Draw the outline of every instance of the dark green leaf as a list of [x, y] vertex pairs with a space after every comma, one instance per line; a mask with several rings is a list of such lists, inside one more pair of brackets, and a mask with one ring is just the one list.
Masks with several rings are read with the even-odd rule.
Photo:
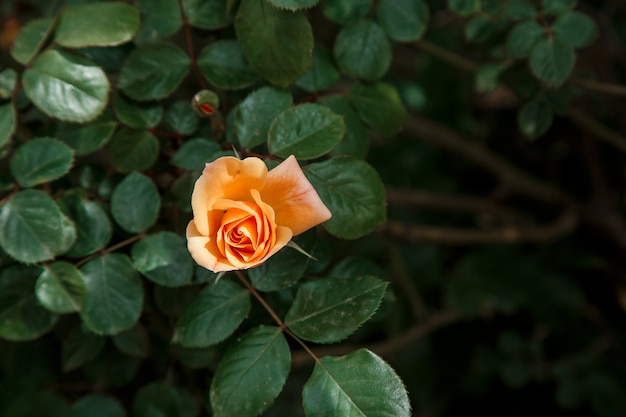
[[139, 233], [143, 232], [153, 225], [156, 221], [160, 210], [160, 197], [157, 189], [151, 179], [137, 172], [133, 172], [118, 184], [113, 193], [111, 199], [111, 212], [116, 222], [125, 230], [131, 233]]
[[11, 399], [4, 410], [3, 415], [14, 417], [64, 417], [68, 416], [69, 410], [63, 398], [54, 392], [29, 390], [21, 393], [16, 397]]
[[518, 123], [521, 130], [524, 134], [531, 138], [536, 138], [544, 134], [551, 127], [553, 119], [553, 109], [545, 98], [536, 98], [525, 103], [518, 113]]
[[309, 165], [304, 168], [305, 174], [316, 190], [324, 203], [332, 213], [332, 218], [324, 223], [324, 227], [335, 236], [346, 239], [355, 239], [371, 232], [386, 220], [386, 214], [385, 195], [384, 186], [377, 172], [365, 162], [348, 157], [336, 157], [323, 162]]
[[458, 14], [463, 16], [470, 15], [479, 11], [481, 6], [480, 0], [448, 0], [448, 8], [454, 12]]
[[62, 368], [65, 373], [79, 368], [95, 359], [103, 348], [105, 342], [105, 338], [84, 329], [82, 325], [78, 325], [71, 330], [63, 339], [61, 347], [61, 352]]
[[372, 4], [371, 0], [324, 0], [322, 3], [324, 13], [328, 19], [342, 25], [352, 20], [362, 19], [367, 16], [371, 8]]
[[249, 94], [238, 106], [235, 116], [235, 127], [236, 135], [242, 147], [247, 148], [251, 148], [266, 142], [267, 138], [267, 133], [274, 118], [280, 113], [291, 106], [292, 102], [292, 98], [289, 92], [269, 87], [263, 87]]
[[83, 396], [74, 403], [71, 408], [71, 417], [126, 417], [126, 413], [122, 405], [114, 398], [101, 394], [96, 393]]
[[505, 13], [506, 16], [512, 19], [518, 20], [531, 19], [535, 18], [537, 14], [537, 9], [531, 0], [508, 0], [506, 4]]
[[186, 392], [165, 382], [153, 382], [142, 387], [137, 393], [133, 401], [132, 408], [132, 413], [133, 417], [193, 417], [197, 416], [198, 412], [197, 406], [191, 396]]
[[340, 143], [331, 151], [331, 155], [346, 155], [361, 159], [365, 158], [369, 147], [370, 137], [369, 131], [348, 99], [341, 95], [328, 96], [322, 97], [317, 101], [321, 104], [329, 107], [336, 113], [342, 116], [346, 127], [344, 136]]
[[377, 9], [377, 18], [383, 28], [389, 37], [396, 41], [404, 42], [415, 41], [421, 38], [427, 29], [430, 16], [430, 12], [427, 4], [422, 0], [381, 0]]
[[142, 11], [141, 25], [140, 29], [135, 38], [135, 42], [140, 43], [144, 43], [158, 40], [166, 37], [176, 32], [182, 26], [182, 21], [179, 4], [178, 0], [135, 0], [136, 6]]
[[238, 41], [233, 39], [226, 39], [213, 42], [201, 51], [198, 57], [198, 65], [202, 73], [210, 83], [218, 87], [226, 89], [238, 89], [247, 87], [255, 83], [259, 77], [257, 73], [253, 70], [245, 59]]
[[294, 301], [285, 319], [285, 324], [300, 338], [318, 343], [328, 343], [337, 342], [346, 338], [371, 317], [378, 307], [386, 289], [387, 283], [370, 276], [344, 279], [340, 278], [328, 278], [307, 282], [301, 285]]
[[0, 99], [7, 99], [11, 98], [18, 81], [18, 75], [16, 71], [10, 68], [6, 68], [0, 72]]
[[0, 243], [5, 251], [14, 258], [22, 262], [31, 263], [49, 260], [69, 249], [76, 239], [76, 231], [73, 224], [67, 219], [53, 200], [44, 192], [36, 190], [26, 190], [16, 194], [0, 207]]
[[181, 348], [177, 351], [179, 359], [184, 366], [191, 369], [199, 369], [206, 368], [213, 364], [216, 358], [216, 349], [212, 347], [208, 348]]
[[210, 400], [214, 415], [225, 417], [253, 417], [265, 411], [273, 402], [281, 391], [289, 373], [291, 357], [289, 347], [280, 328], [261, 326], [251, 330], [233, 344], [225, 353], [217, 368], [210, 388]]
[[476, 74], [475, 83], [475, 88], [477, 92], [482, 93], [487, 93], [492, 91], [496, 89], [500, 84], [500, 77], [502, 73], [505, 69], [502, 65], [494, 64], [488, 64], [481, 66]]
[[108, 142], [116, 128], [117, 124], [106, 111], [103, 115], [96, 120], [87, 124], [79, 124], [61, 123], [57, 125], [56, 136], [73, 149], [76, 156], [83, 156], [94, 152], [102, 147]]
[[540, 24], [533, 20], [523, 22], [519, 23], [512, 28], [508, 35], [506, 43], [507, 50], [510, 55], [517, 58], [521, 58], [529, 56], [533, 49], [538, 43], [546, 38], [545, 29]]
[[542, 0], [543, 10], [544, 14], [551, 14], [558, 15], [563, 13], [575, 7], [577, 0]]
[[130, 97], [136, 100], [156, 100], [169, 96], [179, 85], [188, 73], [190, 66], [189, 57], [177, 46], [163, 41], [141, 45], [132, 51], [128, 56], [121, 69], [118, 81], [118, 87]]
[[108, 216], [105, 212], [97, 203], [86, 200], [76, 193], [71, 193], [65, 195], [58, 203], [63, 212], [75, 223], [77, 231], [77, 238], [73, 245], [65, 254], [66, 256], [78, 258], [92, 254], [106, 246], [111, 238], [112, 230]]
[[151, 280], [163, 286], [176, 286], [187, 285], [191, 283], [193, 272], [193, 261], [186, 248], [185, 242], [177, 234], [170, 232], [161, 232], [157, 234], [145, 237], [133, 245], [131, 253], [133, 261], [138, 271]]
[[554, 23], [552, 29], [556, 37], [576, 48], [584, 47], [589, 45], [598, 37], [598, 30], [595, 22], [588, 16], [579, 12], [568, 12], [560, 15]]
[[15, 130], [16, 124], [15, 122], [16, 120], [15, 110], [12, 103], [7, 103], [0, 106], [0, 126], [3, 126], [3, 128], [0, 132], [0, 147], [5, 145], [9, 140], [12, 136]]
[[201, 29], [212, 30], [221, 28], [230, 24], [233, 19], [233, 13], [227, 9], [226, 1], [222, 0], [183, 0], [182, 4], [186, 15], [191, 25]]
[[148, 358], [150, 351], [150, 341], [149, 336], [144, 327], [138, 324], [130, 329], [114, 335], [112, 340], [117, 349], [121, 352], [127, 355], [138, 358]]
[[79, 48], [89, 46], [114, 46], [130, 41], [139, 29], [140, 23], [140, 17], [139, 10], [132, 6], [121, 2], [107, 2], [103, 3], [74, 5], [65, 8], [61, 14], [55, 33], [55, 41], [60, 45], [71, 48]]
[[133, 171], [141, 171], [151, 167], [158, 158], [159, 150], [159, 143], [155, 136], [145, 131], [136, 130], [128, 128], [125, 128], [118, 131], [114, 136], [110, 143], [108, 148], [111, 159], [111, 163], [116, 170], [123, 173], [127, 173]]
[[281, 9], [285, 9], [293, 11], [301, 9], [307, 9], [312, 7], [317, 4], [321, 0], [267, 0], [273, 5]]
[[314, 48], [313, 55], [313, 62], [311, 66], [307, 71], [296, 83], [297, 86], [309, 92], [315, 92], [325, 90], [339, 80], [340, 75], [333, 62], [329, 52], [323, 45], [316, 44]]
[[476, 16], [467, 23], [465, 27], [465, 37], [468, 41], [478, 43], [488, 40], [490, 36], [494, 33], [495, 29], [495, 24], [493, 19], [487, 16]]
[[120, 70], [124, 60], [131, 47], [129, 43], [124, 45], [109, 47], [100, 47], [96, 46], [77, 49], [76, 52], [88, 59], [100, 67], [107, 73], [118, 73]]
[[336, 114], [327, 107], [313, 103], [305, 103], [288, 109], [276, 116], [268, 132], [268, 146], [271, 153], [283, 157], [294, 155], [300, 160], [313, 159], [328, 153], [343, 138], [345, 127], [342, 117]]
[[104, 348], [94, 361], [87, 363], [81, 370], [93, 384], [104, 389], [111, 387], [112, 388], [125, 386], [136, 376], [141, 360], [119, 353], [118, 349]]
[[159, 311], [169, 317], [176, 318], [181, 316], [185, 310], [199, 294], [200, 290], [199, 286], [171, 287], [164, 287], [156, 285], [154, 289], [154, 299]]
[[48, 34], [53, 28], [54, 18], [39, 18], [41, 19], [30, 20], [21, 30], [15, 39], [11, 48], [11, 56], [18, 62], [25, 65], [34, 57], [42, 46], [45, 39]]
[[213, 159], [211, 157], [222, 150], [219, 144], [213, 141], [201, 138], [196, 138], [185, 142], [179, 149], [170, 161], [174, 165], [181, 168], [195, 170], [203, 169], [205, 164]]
[[84, 264], [81, 268], [87, 287], [87, 292], [81, 315], [82, 320], [88, 328], [97, 333], [111, 335], [121, 332], [130, 328], [136, 323], [141, 312], [143, 301], [143, 291], [139, 277], [128, 257], [120, 254], [108, 254]]
[[70, 169], [73, 163], [73, 152], [68, 146], [57, 140], [52, 138], [36, 138], [21, 145], [13, 155], [10, 161], [10, 169], [13, 176], [22, 187], [27, 188], [40, 184], [52, 181], [65, 175]]
[[[261, 265], [255, 268], [249, 269], [249, 276], [252, 284], [258, 289], [262, 291], [276, 291], [290, 287], [298, 281], [303, 275], [310, 261], [309, 257], [293, 248], [289, 247], [285, 247]], [[308, 254], [312, 254], [315, 248], [316, 238], [316, 234], [314, 229], [293, 238], [293, 242], [295, 243]]]
[[333, 48], [333, 53], [339, 67], [343, 73], [352, 77], [372, 81], [377, 80], [386, 74], [391, 62], [391, 45], [382, 28], [375, 22], [363, 19], [348, 24], [339, 32]]
[[39, 267], [25, 266], [16, 264], [0, 270], [0, 338], [12, 341], [23, 341], [36, 339], [50, 330], [57, 320], [57, 316], [48, 311], [39, 304], [35, 295], [35, 283], [41, 271]]
[[113, 101], [115, 115], [121, 122], [132, 128], [139, 129], [145, 129], [154, 127], [160, 122], [163, 114], [163, 109], [161, 105], [157, 103], [135, 103], [125, 98], [122, 94], [118, 94]]
[[334, 266], [331, 270], [329, 275], [333, 277], [345, 279], [360, 276], [371, 276], [383, 279], [386, 274], [384, 270], [372, 260], [359, 256], [350, 256], [352, 257], [345, 258]]
[[169, 131], [177, 133], [181, 135], [190, 135], [198, 129], [199, 121], [189, 101], [176, 101], [169, 106], [166, 111], [163, 120], [164, 124]]
[[250, 310], [249, 294], [245, 289], [230, 281], [224, 279], [215, 284], [209, 284], [187, 307], [178, 321], [176, 327], [172, 341], [186, 347], [206, 347], [221, 342], [233, 333], [239, 326]]
[[372, 85], [360, 84], [355, 85], [352, 89], [349, 97], [357, 111], [366, 124], [370, 125], [376, 133], [386, 137], [392, 136], [400, 130], [404, 123], [406, 112], [405, 108], [395, 87], [390, 84], [380, 82]]
[[350, 416], [385, 417], [391, 416], [398, 417], [407, 417], [411, 416], [409, 399], [404, 385], [393, 369], [380, 358], [368, 350], [361, 349], [345, 356], [339, 357], [324, 357], [315, 366], [313, 373], [304, 387], [303, 394], [303, 403], [306, 415], [310, 417]]
[[58, 50], [49, 50], [37, 56], [22, 77], [25, 92], [28, 97], [38, 108], [51, 117], [70, 122], [85, 122], [95, 119], [104, 109], [108, 101], [109, 85], [108, 79], [102, 69], [81, 56]]
[[576, 60], [575, 52], [571, 46], [558, 38], [549, 38], [538, 43], [533, 50], [530, 56], [530, 67], [534, 75], [546, 84], [550, 86], [557, 87], [567, 80], [573, 70]]
[[81, 273], [73, 265], [66, 262], [55, 262], [44, 267], [44, 269], [37, 279], [35, 291], [38, 301], [45, 307], [52, 312], [60, 314], [80, 311], [84, 300], [86, 289], [85, 283]]
[[249, 63], [260, 75], [273, 84], [284, 88], [302, 76], [310, 65], [312, 60], [313, 40], [312, 29], [305, 15], [300, 12], [292, 12], [278, 9], [270, 5], [264, 0], [242, 0], [235, 22], [236, 33], [242, 50]]

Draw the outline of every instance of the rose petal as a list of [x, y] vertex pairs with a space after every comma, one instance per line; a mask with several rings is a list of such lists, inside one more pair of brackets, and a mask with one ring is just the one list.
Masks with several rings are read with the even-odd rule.
[[201, 235], [209, 236], [210, 232], [208, 215], [215, 201], [219, 199], [244, 200], [250, 200], [250, 188], [260, 189], [264, 186], [267, 175], [267, 168], [260, 158], [248, 158], [241, 160], [234, 157], [222, 157], [211, 163], [206, 164], [202, 174], [195, 184], [191, 201], [194, 219], [197, 229]]
[[186, 231], [188, 249], [193, 259], [200, 265], [214, 272], [219, 272], [230, 271], [238, 269], [229, 264], [224, 262], [225, 260], [220, 254], [215, 242], [210, 241], [209, 237], [202, 235], [198, 230], [193, 219], [188, 225]]
[[262, 200], [274, 209], [276, 224], [290, 228], [295, 236], [313, 227], [330, 219], [332, 215], [304, 174], [295, 157], [291, 156], [268, 173], [265, 186], [261, 191]]

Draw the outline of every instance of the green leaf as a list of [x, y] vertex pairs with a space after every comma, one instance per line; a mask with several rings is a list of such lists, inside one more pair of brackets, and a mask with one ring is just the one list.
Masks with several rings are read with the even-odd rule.
[[53, 200], [44, 192], [36, 190], [25, 190], [17, 193], [0, 207], [0, 243], [3, 249], [12, 257], [21, 262], [32, 263], [49, 260], [66, 251], [72, 245], [76, 238], [76, 231], [73, 224], [66, 218]]
[[530, 138], [536, 138], [545, 134], [552, 125], [553, 117], [553, 109], [546, 99], [539, 97], [525, 103], [518, 113], [518, 123], [521, 131]]
[[[216, 370], [210, 389], [210, 401], [214, 415], [225, 417], [253, 417], [265, 411], [273, 402], [281, 391], [289, 373], [291, 357], [289, 347], [281, 330], [277, 327], [261, 326], [251, 330], [233, 344], [225, 353]], [[255, 387], [253, 391], [249, 389]]]
[[165, 315], [172, 318], [180, 317], [184, 311], [198, 295], [200, 290], [198, 286], [172, 287], [164, 287], [156, 285], [154, 289], [154, 300], [159, 311]]
[[138, 271], [151, 280], [163, 286], [178, 286], [187, 285], [191, 283], [193, 272], [193, 261], [182, 238], [171, 232], [161, 232], [157, 234], [145, 237], [133, 245], [131, 253], [133, 261]]
[[393, 369], [379, 357], [365, 349], [360, 349], [345, 356], [339, 357], [323, 357], [315, 366], [313, 373], [305, 385], [303, 391], [303, 404], [305, 412], [308, 417], [337, 416], [358, 417], [362, 416], [373, 417], [407, 417], [411, 416], [409, 399], [404, 385]]
[[473, 18], [466, 24], [464, 34], [465, 32], [465, 37], [469, 42], [473, 42], [478, 43], [488, 40], [490, 36], [494, 33], [495, 29], [495, 25], [494, 20], [490, 17], [481, 15]]
[[292, 102], [292, 98], [289, 92], [271, 87], [263, 87], [248, 95], [238, 106], [235, 116], [235, 127], [236, 135], [242, 147], [248, 149], [266, 142], [268, 131], [273, 120], [280, 113], [291, 106]]
[[237, 329], [250, 310], [249, 293], [242, 287], [224, 278], [215, 284], [209, 284], [187, 307], [177, 322], [172, 342], [187, 347], [199, 348], [216, 344], [224, 340]]
[[0, 106], [0, 126], [3, 126], [3, 128], [0, 132], [0, 147], [5, 145], [13, 135], [15, 131], [16, 125], [16, 117], [15, 110], [12, 103], [7, 103]]
[[500, 79], [502, 72], [506, 69], [503, 65], [499, 64], [486, 64], [479, 67], [479, 68], [476, 74], [475, 83], [475, 88], [477, 92], [482, 93], [487, 93], [495, 90], [500, 84]]
[[108, 148], [111, 159], [111, 163], [116, 170], [123, 173], [127, 173], [133, 171], [142, 171], [152, 166], [158, 158], [159, 150], [159, 143], [157, 138], [151, 134], [145, 131], [123, 128], [116, 133], [110, 143]]
[[135, 3], [142, 13], [141, 26], [135, 38], [135, 43], [144, 43], [158, 40], [166, 37], [178, 31], [182, 24], [180, 9], [178, 0], [136, 0]]
[[38, 300], [43, 306], [52, 312], [60, 314], [80, 311], [84, 300], [86, 289], [85, 283], [81, 273], [73, 265], [66, 262], [55, 262], [44, 267], [43, 272], [39, 276], [36, 283], [35, 293]]
[[113, 192], [111, 199], [111, 213], [116, 222], [125, 230], [131, 233], [139, 233], [143, 232], [153, 225], [156, 221], [160, 210], [160, 197], [156, 187], [150, 178], [137, 172], [133, 172], [118, 184]]
[[332, 218], [324, 223], [324, 227], [333, 235], [345, 239], [355, 239], [371, 232], [386, 220], [386, 207], [384, 186], [377, 172], [365, 162], [347, 157], [336, 157], [323, 162], [312, 164], [304, 167], [305, 174], [316, 190], [324, 203], [332, 213]]
[[0, 338], [12, 341], [23, 341], [36, 339], [50, 330], [57, 320], [57, 316], [53, 314], [40, 305], [35, 296], [35, 283], [41, 271], [38, 267], [19, 265], [15, 264], [0, 270]]
[[[291, 247], [285, 247], [260, 266], [253, 268], [248, 271], [251, 283], [258, 289], [262, 291], [276, 291], [290, 287], [298, 281], [304, 274], [311, 259], [304, 254]], [[293, 238], [293, 242], [310, 255], [315, 248], [316, 238], [316, 234], [314, 229]]]
[[296, 85], [301, 88], [309, 92], [316, 92], [325, 90], [339, 80], [340, 75], [333, 62], [329, 52], [323, 45], [318, 44], [314, 46], [313, 57], [313, 62], [311, 66], [303, 76], [297, 80]]
[[12, 398], [3, 411], [3, 415], [14, 417], [66, 417], [69, 412], [66, 402], [60, 395], [53, 392], [45, 391], [35, 391], [32, 388], [21, 393], [17, 396]]
[[314, 41], [311, 27], [305, 15], [300, 12], [292, 12], [278, 9], [270, 5], [264, 0], [242, 0], [235, 21], [235, 30], [243, 53], [249, 63], [261, 76], [274, 85], [285, 88], [302, 76], [306, 72], [312, 61], [312, 53]]
[[479, 11], [481, 7], [480, 0], [448, 0], [448, 8], [452, 11], [460, 15], [465, 16], [470, 15]]
[[192, 369], [200, 369], [208, 367], [215, 362], [216, 356], [216, 349], [212, 347], [208, 348], [180, 348], [177, 350], [178, 358], [185, 367]]
[[199, 121], [189, 101], [176, 101], [169, 106], [166, 111], [163, 120], [164, 125], [169, 131], [177, 133], [181, 135], [190, 135], [198, 129]]
[[65, 373], [79, 368], [95, 359], [101, 351], [105, 342], [105, 338], [84, 329], [82, 325], [78, 325], [71, 330], [63, 339], [61, 346], [61, 356], [62, 368]]
[[121, 2], [107, 2], [103, 3], [83, 4], [66, 7], [61, 14], [55, 33], [55, 42], [63, 46], [71, 48], [79, 48], [91, 46], [115, 46], [130, 41], [138, 31], [140, 24], [140, 14], [137, 8]]
[[143, 291], [140, 279], [131, 262], [127, 256], [119, 254], [108, 254], [84, 264], [81, 268], [86, 284], [87, 292], [81, 315], [84, 324], [95, 333], [111, 335], [119, 333], [132, 327], [137, 321], [141, 312], [143, 301]]
[[333, 54], [341, 71], [349, 76], [370, 81], [374, 81], [385, 75], [391, 63], [391, 45], [382, 28], [376, 23], [370, 20], [362, 19], [348, 24], [338, 33], [333, 49]]
[[16, 71], [10, 68], [6, 68], [0, 72], [0, 99], [7, 99], [11, 98], [18, 81], [18, 75]]
[[268, 132], [268, 146], [271, 153], [283, 157], [294, 155], [301, 160], [313, 159], [328, 153], [333, 147], [337, 145], [344, 135], [345, 127], [342, 117], [336, 114], [327, 107], [313, 103], [305, 103], [288, 109], [276, 116]]
[[73, 245], [65, 254], [66, 256], [78, 258], [90, 255], [102, 249], [107, 245], [111, 238], [112, 230], [111, 224], [105, 211], [96, 203], [85, 199], [77, 193], [68, 193], [58, 201], [61, 210], [75, 223], [77, 231], [77, 238]]
[[153, 382], [142, 387], [137, 393], [133, 400], [132, 409], [132, 413], [133, 417], [155, 417], [159, 416], [176, 417], [194, 417], [198, 415], [197, 405], [191, 396], [186, 392], [165, 382]]
[[189, 71], [190, 61], [186, 53], [174, 44], [163, 42], [157, 42], [141, 45], [132, 51], [128, 56], [121, 69], [118, 81], [118, 87], [131, 98], [139, 101], [156, 100], [167, 97], [176, 90]]
[[428, 5], [422, 0], [381, 0], [377, 9], [377, 18], [382, 27], [390, 38], [396, 41], [403, 42], [415, 41], [421, 38], [427, 29], [430, 17], [430, 13]]
[[324, 0], [322, 3], [324, 15], [330, 20], [341, 25], [345, 24], [352, 20], [362, 19], [367, 16], [371, 8], [372, 4], [371, 0]]
[[505, 15], [510, 18], [516, 20], [532, 19], [536, 17], [537, 13], [537, 9], [535, 5], [529, 0], [508, 0], [506, 4]]
[[145, 129], [155, 127], [161, 120], [163, 113], [163, 107], [157, 103], [135, 103], [125, 98], [122, 94], [118, 94], [113, 101], [113, 106], [116, 117], [123, 123], [131, 128], [140, 129]]
[[328, 107], [336, 113], [342, 116], [346, 127], [344, 136], [340, 143], [331, 151], [331, 155], [346, 155], [361, 159], [365, 158], [369, 147], [370, 137], [369, 131], [348, 99], [341, 95], [335, 95], [321, 97], [317, 102]]
[[40, 184], [52, 181], [61, 177], [68, 172], [73, 164], [73, 153], [71, 148], [56, 139], [50, 138], [36, 138], [25, 143], [18, 148], [11, 158], [10, 163], [10, 169], [13, 176], [22, 187], [27, 188]]
[[293, 11], [310, 8], [317, 4], [321, 0], [268, 0], [271, 4], [280, 9], [285, 9]]
[[233, 39], [224, 39], [212, 43], [202, 50], [197, 59], [198, 65], [205, 78], [214, 85], [220, 88], [229, 89], [239, 89], [247, 87], [255, 83], [259, 77], [256, 71], [253, 70], [245, 59], [238, 41]]
[[29, 21], [20, 31], [18, 35], [13, 42], [11, 49], [11, 56], [18, 62], [25, 65], [34, 57], [42, 46], [47, 36], [53, 28], [53, 25], [55, 21], [53, 18], [41, 18]]
[[557, 87], [567, 80], [574, 68], [576, 57], [574, 50], [570, 45], [557, 38], [550, 38], [542, 41], [536, 45], [530, 56], [530, 67], [534, 75], [546, 84], [550, 86]]
[[375, 132], [383, 136], [388, 137], [392, 136], [398, 132], [403, 126], [406, 115], [406, 111], [401, 99], [396, 89], [393, 85], [386, 83], [380, 82], [372, 85], [360, 84], [355, 85], [352, 89], [349, 96], [352, 103], [363, 120], [374, 129]]
[[182, 4], [189, 23], [193, 26], [201, 29], [212, 30], [218, 29], [229, 25], [233, 19], [232, 11], [228, 10], [226, 1], [222, 0], [183, 0]]
[[22, 77], [25, 92], [28, 97], [38, 108], [51, 117], [70, 122], [85, 122], [95, 119], [104, 109], [108, 102], [109, 82], [103, 70], [82, 56], [58, 50], [47, 50], [35, 58], [30, 66], [24, 73]]
[[95, 385], [103, 389], [110, 388], [122, 387], [130, 383], [135, 377], [142, 361], [120, 353], [117, 349], [103, 349], [101, 353], [97, 356], [95, 360], [90, 362], [83, 367], [82, 371], [88, 379]]
[[386, 289], [387, 283], [370, 276], [345, 279], [337, 278], [329, 278], [306, 282], [300, 286], [295, 299], [285, 318], [285, 324], [300, 338], [318, 343], [332, 343], [345, 339], [371, 317], [378, 307]]
[[579, 12], [569, 12], [559, 15], [552, 27], [555, 37], [567, 43], [576, 48], [580, 48], [590, 45], [598, 37], [598, 31], [596, 23], [588, 16]]
[[71, 417], [126, 417], [126, 413], [122, 405], [115, 399], [106, 395], [95, 393], [97, 394], [88, 394], [75, 401], [71, 408]]
[[576, 6], [577, 0], [542, 0], [543, 11], [545, 14], [549, 14], [558, 15], [568, 11]]
[[529, 56], [534, 48], [538, 43], [546, 38], [545, 29], [540, 24], [533, 20], [529, 20], [517, 24], [512, 28], [507, 37], [506, 46], [508, 52], [512, 57], [519, 58], [523, 58]]
[[81, 156], [90, 154], [103, 147], [109, 141], [115, 130], [117, 124], [106, 111], [103, 115], [96, 120], [87, 124], [58, 123], [55, 136], [61, 140], [72, 148], [76, 156]]
[[221, 146], [216, 142], [201, 138], [196, 138], [185, 142], [177, 151], [170, 161], [171, 164], [180, 168], [194, 170], [203, 169], [204, 165], [212, 159], [212, 156], [222, 150]]
[[114, 335], [112, 338], [113, 343], [120, 352], [133, 357], [144, 359], [148, 357], [150, 352], [150, 341], [149, 336], [145, 328], [139, 324], [138, 324], [130, 329]]

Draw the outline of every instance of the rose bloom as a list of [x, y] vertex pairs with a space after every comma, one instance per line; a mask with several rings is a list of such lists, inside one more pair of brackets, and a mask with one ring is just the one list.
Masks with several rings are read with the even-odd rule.
[[329, 219], [331, 214], [305, 176], [294, 156], [291, 156], [269, 172], [262, 159], [251, 157], [241, 160], [234, 157], [222, 157], [206, 165], [202, 174], [195, 184], [191, 201], [193, 217], [186, 230], [189, 251], [198, 264], [214, 272], [246, 269], [260, 265], [286, 245], [295, 236]]

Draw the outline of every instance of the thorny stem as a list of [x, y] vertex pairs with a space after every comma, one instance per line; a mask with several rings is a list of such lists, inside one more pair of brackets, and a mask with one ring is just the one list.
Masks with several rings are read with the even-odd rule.
[[141, 233], [121, 242], [114, 245], [108, 248], [103, 249], [100, 251], [92, 255], [81, 260], [75, 264], [76, 268], [88, 262], [93, 259], [115, 251], [135, 242], [136, 241], [144, 237], [146, 233]]
[[206, 89], [206, 84], [203, 77], [197, 62], [193, 47], [191, 36], [191, 28], [187, 17], [184, 8], [182, 0], [179, 0], [179, 4], [185, 35], [188, 52], [191, 62], [192, 67], [196, 78], [202, 89]]

